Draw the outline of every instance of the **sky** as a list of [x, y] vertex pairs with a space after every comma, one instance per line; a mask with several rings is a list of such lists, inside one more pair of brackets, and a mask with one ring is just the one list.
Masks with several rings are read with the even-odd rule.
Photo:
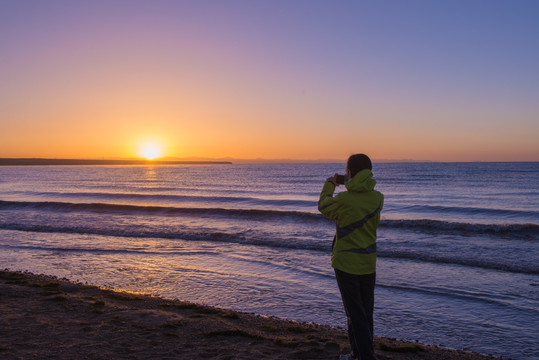
[[375, 160], [486, 161], [539, 161], [539, 0], [368, 1], [318, 0], [199, 0], [106, 1], [0, 0], [0, 157], [85, 158], [134, 158], [151, 152], [155, 156], [177, 158], [299, 159], [308, 160], [345, 159], [352, 153], [365, 153]]

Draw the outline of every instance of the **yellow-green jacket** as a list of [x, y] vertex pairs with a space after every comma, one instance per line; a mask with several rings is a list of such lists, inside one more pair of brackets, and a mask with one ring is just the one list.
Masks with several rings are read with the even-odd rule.
[[376, 269], [376, 246], [377, 230], [384, 199], [383, 194], [373, 189], [376, 183], [370, 170], [366, 169], [360, 171], [352, 178], [345, 183], [347, 191], [339, 193], [334, 198], [335, 185], [329, 181], [325, 181], [318, 204], [318, 208], [321, 213], [328, 218], [336, 221], [337, 228], [333, 248], [331, 263], [332, 267], [347, 273], [360, 275], [374, 273]]

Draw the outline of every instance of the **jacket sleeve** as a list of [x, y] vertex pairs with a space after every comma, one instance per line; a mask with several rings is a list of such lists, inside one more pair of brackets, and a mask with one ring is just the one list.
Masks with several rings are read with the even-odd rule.
[[326, 181], [323, 186], [318, 204], [318, 210], [326, 217], [333, 220], [337, 220], [338, 212], [337, 213], [338, 205], [337, 200], [333, 196], [335, 189], [335, 184], [329, 181]]

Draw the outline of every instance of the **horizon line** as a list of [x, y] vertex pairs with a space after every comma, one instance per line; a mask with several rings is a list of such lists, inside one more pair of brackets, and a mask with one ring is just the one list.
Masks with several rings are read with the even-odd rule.
[[[0, 156], [0, 166], [37, 165], [153, 165], [211, 164], [231, 164], [235, 163], [239, 164], [274, 163], [344, 163], [347, 159], [312, 159], [274, 158], [235, 158], [231, 157], [215, 158], [193, 157], [177, 158], [179, 157], [163, 157], [154, 159], [134, 158], [122, 158], [118, 157], [110, 158], [52, 158], [30, 157], [21, 158], [9, 157], [4, 158]], [[496, 163], [519, 162], [537, 162], [539, 161], [521, 160], [485, 160], [453, 161], [429, 160], [403, 159], [373, 159], [372, 162], [385, 163]]]

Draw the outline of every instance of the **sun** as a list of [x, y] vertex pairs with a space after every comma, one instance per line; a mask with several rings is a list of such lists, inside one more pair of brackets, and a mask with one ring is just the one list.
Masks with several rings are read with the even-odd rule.
[[156, 142], [146, 142], [142, 144], [141, 144], [139, 148], [139, 155], [144, 158], [148, 160], [152, 160], [158, 158], [162, 156], [162, 145]]

